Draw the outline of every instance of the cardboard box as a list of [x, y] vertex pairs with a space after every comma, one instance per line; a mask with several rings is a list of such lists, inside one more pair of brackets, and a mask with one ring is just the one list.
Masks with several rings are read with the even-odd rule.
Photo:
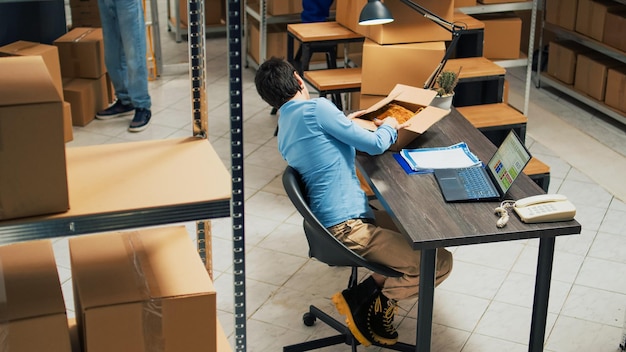
[[67, 33], [52, 42], [58, 47], [61, 67], [61, 73], [63, 77], [76, 78], [100, 78], [106, 71], [104, 59], [104, 46], [101, 28], [91, 28], [79, 27], [71, 30]]
[[479, 3], [484, 4], [496, 4], [505, 3], [524, 2], [528, 0], [478, 0]]
[[604, 25], [606, 16], [608, 12], [614, 11], [625, 8], [626, 6], [609, 0], [578, 0], [577, 15], [576, 20], [575, 31], [594, 39], [598, 41], [602, 41], [604, 36]]
[[377, 95], [364, 94], [360, 94], [359, 99], [359, 110], [365, 110], [369, 108], [373, 105], [379, 102], [380, 100], [385, 98], [385, 96]]
[[58, 50], [56, 46], [26, 41], [17, 41], [10, 44], [0, 47], [0, 56], [3, 54], [9, 55], [26, 56], [41, 56], [52, 78], [56, 88], [62, 99], [63, 98], [63, 94], [60, 64]]
[[520, 49], [522, 22], [520, 18], [511, 12], [504, 13], [482, 14], [472, 16], [484, 23], [484, 37], [483, 56], [492, 59], [517, 59], [520, 55]]
[[69, 210], [69, 205], [63, 123], [63, 107], [61, 97], [41, 56], [14, 56], [0, 58], [0, 216], [0, 220], [62, 212]]
[[366, 94], [387, 96], [397, 83], [412, 86], [423, 86], [425, 82], [440, 63], [445, 53], [445, 42], [439, 42], [381, 45], [366, 39], [363, 45], [361, 93]]
[[577, 60], [574, 87], [580, 91], [599, 101], [605, 101], [605, 96], [608, 69], [622, 65], [620, 62], [605, 55], [597, 52], [579, 53]]
[[368, 108], [365, 114], [354, 120], [357, 123], [363, 127], [373, 131], [378, 128], [371, 119], [375, 118], [377, 110], [392, 102], [414, 111], [420, 111], [408, 121], [411, 125], [398, 131], [398, 137], [396, 142], [388, 149], [392, 151], [399, 151], [427, 130], [431, 126], [449, 113], [449, 110], [440, 109], [429, 105], [436, 95], [435, 91], [429, 90], [398, 84], [394, 88], [389, 95]]
[[626, 113], [626, 66], [621, 66], [608, 69], [607, 78], [605, 98], [605, 104], [616, 109]]
[[174, 352], [215, 352], [217, 347], [216, 326], [216, 293], [211, 280], [184, 226], [154, 228], [135, 231], [99, 234], [69, 238], [69, 246], [76, 317], [83, 350], [91, 352], [149, 352], [153, 351]]
[[[274, 24], [268, 24], [266, 28], [266, 59], [272, 57], [286, 58], [287, 50], [287, 32], [286, 25]], [[262, 63], [260, 42], [260, 32], [259, 23], [250, 17], [248, 17], [248, 34], [247, 38], [248, 42], [248, 53], [255, 61], [258, 64]]]
[[85, 126], [94, 119], [96, 113], [108, 107], [109, 103], [109, 92], [106, 78], [106, 74], [97, 79], [81, 78], [64, 78], [63, 83], [65, 100], [71, 104], [72, 126]]
[[[210, 25], [223, 24], [226, 17], [225, 6], [225, 2], [218, 0], [205, 0], [204, 2], [205, 16], [204, 21], [206, 25]], [[178, 9], [180, 17], [181, 25], [188, 26], [189, 17], [188, 4], [188, 0], [178, 0]], [[174, 20], [174, 9], [170, 9], [170, 14]], [[171, 6], [176, 6], [174, 1]]]
[[456, 8], [467, 7], [476, 6], [477, 2], [476, 0], [454, 0], [454, 7]]
[[622, 11], [618, 12], [610, 12], [606, 14], [604, 26], [603, 42], [608, 45], [613, 47], [619, 50], [626, 52], [626, 11]]
[[[542, 21], [536, 19], [541, 19], [543, 15], [542, 11], [538, 9], [536, 16], [534, 32], [534, 42], [533, 46], [534, 54], [534, 60], [537, 60], [538, 50], [540, 48], [540, 44], [544, 46], [546, 51], [550, 41], [557, 39], [557, 35], [550, 31], [542, 31]], [[514, 11], [515, 15], [520, 18], [522, 22], [520, 46], [520, 50], [524, 55], [528, 55], [532, 21], [532, 10], [517, 10], [519, 11]], [[547, 56], [543, 54], [542, 60], [547, 60]], [[543, 36], [538, 35], [542, 32]], [[545, 62], [544, 65], [544, 71], [545, 69]]]
[[97, 27], [101, 27], [102, 25], [100, 16], [99, 9], [96, 2], [94, 7], [94, 5], [70, 6], [72, 28]]
[[[398, 0], [385, 0], [385, 5], [390, 11], [394, 17], [394, 22], [383, 25], [363, 26], [358, 24], [358, 20], [361, 10], [366, 4], [368, 0], [346, 0], [337, 2], [336, 21], [348, 28], [380, 44], [391, 44], [447, 41], [451, 40], [451, 33]], [[420, 4], [440, 17], [452, 22], [454, 11], [454, 0], [420, 0]]]
[[97, 0], [70, 0], [69, 3], [70, 7], [71, 21], [72, 25], [71, 28], [88, 27], [101, 27], [101, 22], [100, 13]]
[[51, 243], [49, 240], [37, 240], [0, 246], [0, 266], [2, 270], [3, 292], [3, 332], [2, 341], [3, 351], [22, 352], [44, 351], [49, 352], [71, 352], [70, 337], [65, 307]]
[[72, 141], [73, 139], [73, 128], [71, 109], [71, 104], [68, 102], [64, 101], [63, 104], [63, 118], [64, 136], [64, 140], [66, 143]]
[[575, 78], [577, 58], [580, 53], [587, 53], [592, 50], [578, 43], [567, 40], [562, 40], [560, 41], [552, 41], [549, 45], [549, 50], [547, 70], [548, 74], [566, 84], [573, 84]]
[[578, 0], [550, 0], [545, 3], [546, 12], [545, 17], [546, 22], [557, 25], [563, 28], [573, 31], [575, 30], [577, 12]]
[[279, 15], [298, 14], [298, 15], [303, 11], [302, 0], [267, 0], [266, 4], [267, 14], [275, 16]]

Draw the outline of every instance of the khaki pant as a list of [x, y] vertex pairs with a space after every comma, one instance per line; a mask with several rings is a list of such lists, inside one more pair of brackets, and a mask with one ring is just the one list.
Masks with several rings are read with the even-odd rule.
[[[413, 249], [405, 236], [396, 231], [364, 222], [359, 219], [346, 221], [343, 231], [337, 231], [337, 228], [332, 231], [337, 239], [344, 243], [347, 247], [370, 261], [380, 263], [403, 273], [402, 277], [387, 277], [382, 293], [390, 299], [400, 300], [414, 297], [418, 295], [419, 289], [420, 263], [421, 251]], [[444, 248], [438, 248], [437, 253], [435, 279], [435, 287], [444, 281], [450, 274], [453, 264], [452, 254]], [[377, 212], [377, 222], [381, 223], [378, 218], [382, 215]]]

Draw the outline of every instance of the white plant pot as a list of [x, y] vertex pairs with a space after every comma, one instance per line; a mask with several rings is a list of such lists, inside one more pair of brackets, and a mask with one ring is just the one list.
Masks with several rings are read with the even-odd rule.
[[430, 105], [433, 106], [443, 109], [448, 110], [450, 110], [452, 105], [452, 101], [454, 96], [454, 92], [453, 94], [445, 96], [436, 96], [432, 101]]

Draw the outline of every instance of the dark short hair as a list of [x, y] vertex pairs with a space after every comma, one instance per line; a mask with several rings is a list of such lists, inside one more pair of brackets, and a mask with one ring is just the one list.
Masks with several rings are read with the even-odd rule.
[[271, 57], [259, 66], [255, 76], [255, 83], [257, 91], [263, 100], [273, 107], [278, 109], [286, 102], [293, 98], [301, 89], [299, 84], [294, 75], [296, 70], [290, 63], [283, 59], [275, 57]]

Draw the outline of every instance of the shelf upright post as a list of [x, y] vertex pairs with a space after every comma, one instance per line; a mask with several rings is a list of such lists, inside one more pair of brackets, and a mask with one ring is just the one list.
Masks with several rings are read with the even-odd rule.
[[154, 53], [157, 72], [157, 76], [161, 75], [163, 71], [162, 54], [161, 43], [160, 28], [158, 8], [158, 4], [156, 0], [150, 0], [150, 9], [152, 26]]
[[242, 6], [240, 0], [227, 0], [227, 27], [230, 109], [231, 145], [231, 165], [232, 185], [231, 208], [233, 232], [233, 262], [235, 325], [235, 351], [246, 351], [246, 320], [245, 271], [244, 188], [243, 114], [242, 85], [242, 72], [243, 58], [242, 51], [243, 25]]
[[191, 99], [193, 136], [198, 136], [204, 138], [208, 138], [208, 126], [206, 84], [206, 66], [205, 62], [206, 52], [205, 44], [204, 7], [204, 0], [188, 0], [189, 16], [188, 22], [189, 62], [191, 89]]
[[[537, 5], [538, 0], [533, 0], [531, 14], [531, 19], [529, 36], [528, 59], [526, 67], [526, 77], [525, 86], [524, 103], [523, 114], [528, 117], [529, 109], [530, 92], [532, 77], [532, 66], [534, 51], [535, 31], [537, 10], [538, 4]], [[537, 69], [539, 73], [541, 70], [540, 66], [542, 65], [538, 61]], [[539, 58], [541, 58], [541, 54], [539, 54]], [[541, 53], [541, 46], [539, 50]]]
[[259, 65], [263, 63], [267, 58], [267, 0], [260, 0], [260, 20], [259, 24], [260, 38], [260, 46]]

